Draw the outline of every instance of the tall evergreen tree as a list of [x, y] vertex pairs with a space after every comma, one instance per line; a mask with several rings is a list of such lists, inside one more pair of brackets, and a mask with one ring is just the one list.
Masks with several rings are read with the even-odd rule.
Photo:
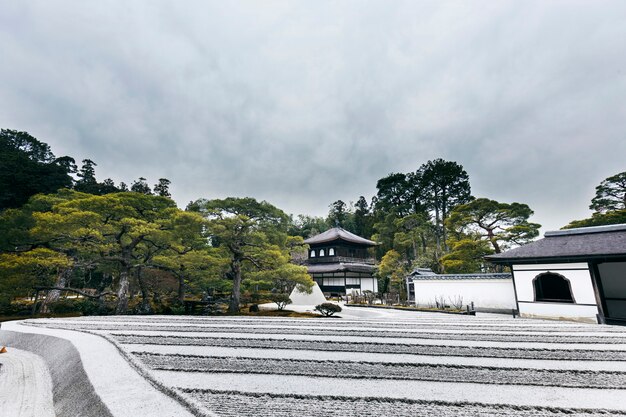
[[58, 189], [71, 187], [73, 181], [70, 174], [75, 166], [73, 158], [67, 157], [56, 158], [47, 144], [39, 141], [26, 132], [6, 129], [0, 129], [0, 191], [0, 210], [7, 208], [16, 208], [26, 203], [29, 197], [38, 193], [55, 193]]

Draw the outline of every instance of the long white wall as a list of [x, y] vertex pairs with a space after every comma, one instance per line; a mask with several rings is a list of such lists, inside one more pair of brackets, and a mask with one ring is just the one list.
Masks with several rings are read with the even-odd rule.
[[[513, 270], [520, 315], [527, 317], [548, 318], [557, 319], [561, 318], [596, 323], [598, 311], [589, 269], [587, 263], [565, 263], [557, 264], [514, 265]], [[570, 281], [573, 296], [575, 303], [536, 302], [533, 284], [533, 281], [539, 274], [550, 272], [562, 275]]]
[[504, 309], [509, 310], [516, 308], [513, 284], [511, 279], [487, 279], [481, 280], [470, 279], [466, 280], [417, 280], [413, 281], [415, 295], [416, 305], [423, 306], [427, 306], [434, 303], [437, 297], [444, 297], [446, 302], [450, 304], [450, 298], [463, 297], [463, 305], [467, 305], [473, 302], [476, 308]]

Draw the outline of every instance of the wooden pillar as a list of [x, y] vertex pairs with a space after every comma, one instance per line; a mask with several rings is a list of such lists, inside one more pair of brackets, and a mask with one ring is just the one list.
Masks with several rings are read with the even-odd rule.
[[597, 263], [593, 262], [589, 262], [588, 264], [591, 277], [591, 280], [598, 309], [597, 319], [599, 324], [606, 324], [606, 314], [607, 310], [605, 297]]

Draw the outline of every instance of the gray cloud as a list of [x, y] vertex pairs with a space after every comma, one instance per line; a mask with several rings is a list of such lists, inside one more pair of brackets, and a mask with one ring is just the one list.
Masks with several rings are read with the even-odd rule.
[[351, 200], [374, 194], [376, 180], [389, 173], [413, 171], [429, 159], [440, 157], [460, 162], [469, 173], [475, 195], [527, 203], [536, 211], [535, 220], [552, 230], [591, 213], [586, 209], [595, 187], [603, 178], [626, 169], [626, 53], [626, 4], [618, 1], [472, 2], [303, 1], [157, 2], [4, 1], [0, 5], [0, 126], [28, 131], [52, 146], [56, 154], [96, 160], [98, 177], [129, 181], [143, 175], [153, 183], [160, 177], [172, 179], [174, 196], [181, 206], [198, 197], [251, 196], [269, 201], [291, 213], [325, 214], [328, 204], [337, 199]]

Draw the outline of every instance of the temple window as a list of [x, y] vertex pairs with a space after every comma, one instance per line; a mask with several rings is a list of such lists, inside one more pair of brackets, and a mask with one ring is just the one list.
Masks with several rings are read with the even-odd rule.
[[533, 280], [533, 284], [535, 295], [535, 301], [573, 303], [574, 299], [572, 295], [570, 281], [561, 275], [554, 273], [548, 272], [540, 274]]

